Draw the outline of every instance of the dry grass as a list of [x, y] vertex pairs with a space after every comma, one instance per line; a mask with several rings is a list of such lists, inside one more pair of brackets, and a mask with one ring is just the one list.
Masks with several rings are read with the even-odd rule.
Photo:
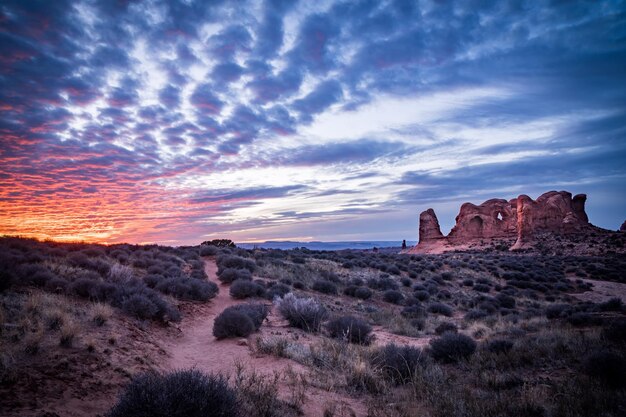
[[96, 325], [101, 326], [105, 324], [112, 317], [113, 313], [113, 309], [109, 305], [101, 303], [94, 303], [91, 308], [91, 314], [92, 320]]

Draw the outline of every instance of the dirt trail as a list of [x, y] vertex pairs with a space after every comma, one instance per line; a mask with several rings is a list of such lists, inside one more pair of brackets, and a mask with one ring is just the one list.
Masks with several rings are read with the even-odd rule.
[[180, 327], [181, 334], [177, 338], [165, 341], [163, 348], [169, 353], [170, 360], [165, 367], [171, 369], [178, 369], [195, 367], [204, 371], [221, 372], [231, 372], [234, 368], [234, 363], [238, 361], [247, 364], [250, 358], [249, 350], [246, 345], [242, 345], [232, 339], [216, 340], [213, 335], [213, 322], [216, 316], [226, 308], [238, 303], [229, 296], [227, 287], [220, 284], [216, 277], [217, 267], [213, 260], [205, 260], [205, 271], [210, 280], [216, 282], [220, 287], [220, 292], [207, 304], [194, 306], [192, 314], [186, 314], [189, 318], [184, 320]]
[[[225, 308], [240, 303], [229, 296], [228, 286], [220, 284], [217, 278], [217, 267], [214, 260], [206, 258], [205, 263], [205, 271], [209, 279], [219, 285], [221, 292], [207, 304], [198, 304], [191, 306], [179, 328], [179, 335], [163, 340], [162, 346], [170, 359], [162, 366], [163, 370], [171, 370], [189, 368], [195, 368], [208, 373], [217, 372], [233, 375], [236, 369], [235, 364], [240, 362], [248, 370], [252, 370], [264, 374], [283, 373], [290, 368], [297, 373], [307, 375], [308, 371], [305, 367], [291, 360], [272, 356], [255, 354], [248, 345], [257, 335], [251, 336], [247, 339], [232, 339], [216, 340], [212, 333], [214, 320]], [[306, 390], [306, 399], [302, 409], [305, 417], [321, 417], [326, 406], [332, 402], [349, 405], [355, 412], [357, 417], [368, 414], [364, 406], [354, 399], [309, 386]], [[284, 322], [271, 311], [268, 320], [262, 327], [263, 333], [287, 333], [291, 330], [286, 328]], [[291, 394], [290, 387], [286, 381], [281, 381], [279, 388], [279, 397], [286, 400], [290, 399]]]
[[626, 284], [609, 281], [603, 281], [587, 279], [582, 279], [585, 282], [593, 284], [592, 290], [581, 293], [571, 294], [582, 301], [589, 301], [597, 303], [603, 302], [616, 297], [621, 299], [623, 303], [626, 303]]

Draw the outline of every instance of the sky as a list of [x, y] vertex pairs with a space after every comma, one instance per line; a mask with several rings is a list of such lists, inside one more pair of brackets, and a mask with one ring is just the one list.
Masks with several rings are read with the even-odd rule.
[[212, 238], [229, 238], [239, 242], [274, 240], [417, 240], [419, 212], [432, 207], [447, 234], [462, 203], [527, 194], [534, 198], [549, 190], [588, 194], [587, 211], [592, 223], [615, 231], [626, 218], [626, 1], [493, 0], [440, 1], [193, 1], [0, 0], [0, 234], [113, 243], [196, 244]]

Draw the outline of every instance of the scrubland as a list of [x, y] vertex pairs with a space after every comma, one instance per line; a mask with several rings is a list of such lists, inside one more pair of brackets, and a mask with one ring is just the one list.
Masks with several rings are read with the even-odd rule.
[[[564, 253], [558, 247], [513, 254], [496, 245], [489, 251], [454, 252], [441, 255], [405, 255], [392, 250], [369, 251], [251, 250], [206, 245], [174, 248], [161, 246], [65, 244], [16, 238], [0, 238], [0, 409], [4, 415], [37, 416], [71, 415], [272, 416], [617, 416], [626, 414], [626, 258], [623, 252], [625, 236], [618, 233], [592, 255]], [[179, 370], [171, 360], [193, 324], [204, 329], [195, 355], [200, 359], [242, 353], [236, 361]]]

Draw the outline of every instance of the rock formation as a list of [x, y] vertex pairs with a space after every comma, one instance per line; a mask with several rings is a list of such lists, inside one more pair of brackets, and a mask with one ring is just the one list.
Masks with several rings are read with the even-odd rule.
[[619, 231], [624, 232], [626, 232], [626, 221], [624, 221], [621, 226], [619, 230]]
[[441, 231], [439, 223], [436, 215], [433, 209], [430, 208], [420, 214], [419, 223], [419, 242], [435, 240], [445, 238]]
[[564, 191], [549, 191], [535, 200], [524, 194], [509, 201], [502, 199], [491, 199], [477, 206], [471, 203], [464, 203], [461, 207], [454, 226], [447, 237], [441, 233], [437, 218], [433, 208], [420, 213], [419, 243], [411, 252], [416, 253], [426, 252], [435, 245], [458, 246], [466, 245], [472, 242], [502, 238], [518, 238], [510, 250], [524, 249], [532, 246], [535, 233], [548, 231], [557, 234], [567, 234], [579, 232], [590, 226], [585, 209], [586, 195], [580, 194], [572, 197], [571, 193]]

